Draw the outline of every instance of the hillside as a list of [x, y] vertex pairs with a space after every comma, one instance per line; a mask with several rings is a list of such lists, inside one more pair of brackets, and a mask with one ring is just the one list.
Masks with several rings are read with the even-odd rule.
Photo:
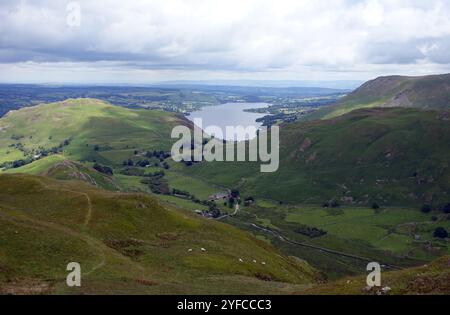
[[[0, 134], [0, 142], [9, 143], [9, 154], [0, 155], [4, 161], [10, 159], [14, 148], [24, 157], [34, 154], [33, 149], [51, 148], [70, 136], [70, 141], [50, 154], [20, 167], [7, 168], [6, 173], [21, 173], [67, 180], [67, 185], [92, 185], [111, 191], [122, 191], [147, 193], [181, 211], [208, 210], [210, 205], [207, 201], [211, 195], [238, 187], [243, 200], [250, 195], [257, 200], [249, 206], [242, 205], [237, 217], [220, 218], [225, 222], [251, 232], [260, 239], [272, 244], [286, 255], [300, 257], [332, 280], [363, 273], [367, 259], [404, 267], [416, 266], [448, 254], [450, 249], [446, 240], [435, 239], [432, 234], [437, 227], [450, 228], [450, 221], [439, 208], [449, 202], [450, 113], [415, 109], [385, 108], [361, 109], [333, 119], [285, 124], [281, 126], [280, 169], [274, 173], [260, 173], [260, 163], [200, 163], [191, 165], [176, 163], [160, 151], [170, 148], [170, 130], [175, 123], [186, 123], [174, 114], [143, 110], [131, 110], [113, 106], [100, 101], [83, 99], [44, 105], [11, 113], [0, 120], [0, 124], [4, 129]], [[314, 249], [288, 243], [265, 231], [255, 228], [254, 224], [275, 230], [291, 240], [317, 247]], [[231, 213], [228, 205], [218, 200], [216, 204], [222, 214]], [[341, 208], [323, 208], [324, 203], [340, 202]], [[431, 204], [432, 213], [421, 213], [422, 204]], [[344, 255], [324, 254], [322, 248], [338, 252]], [[320, 237], [310, 237], [311, 231], [322, 231]], [[110, 172], [102, 172], [97, 163], [109, 168]], [[61, 129], [60, 139], [55, 140], [56, 128]], [[63, 123], [54, 122], [59, 115], [65, 119]], [[358, 259], [344, 256], [348, 254], [364, 258]], [[375, 202], [381, 209], [371, 209]], [[73, 111], [83, 112], [79, 118]], [[78, 121], [80, 125], [71, 124], [71, 120]], [[55, 126], [53, 131], [48, 131], [48, 126]]]
[[[391, 289], [388, 294], [393, 295], [450, 295], [450, 256], [445, 256], [427, 265], [415, 268], [407, 269], [399, 271], [382, 273], [381, 277], [382, 281], [382, 287], [388, 287]], [[369, 290], [366, 289], [366, 277], [355, 277], [353, 278], [348, 278], [318, 286], [296, 293], [301, 294], [326, 295], [370, 295], [377, 294], [381, 288]]]
[[437, 206], [450, 201], [450, 170], [449, 166], [450, 154], [450, 116], [448, 112], [423, 111], [411, 109], [376, 109], [359, 110], [335, 119], [302, 123], [283, 124], [280, 129], [280, 166], [278, 171], [273, 173], [259, 173], [259, 163], [203, 163], [185, 170], [188, 174], [202, 177], [209, 182], [218, 183], [229, 187], [238, 186], [248, 194], [258, 197], [268, 198], [285, 202], [321, 204], [326, 201], [333, 199], [346, 203], [369, 205], [376, 202], [382, 205], [413, 205], [418, 207], [424, 203], [429, 203]]
[[144, 110], [131, 110], [109, 104], [105, 102], [93, 99], [71, 99], [61, 102], [39, 105], [10, 112], [0, 120], [0, 164], [15, 162], [26, 163], [35, 156], [42, 156], [46, 154], [61, 153], [72, 160], [104, 163], [108, 165], [119, 165], [137, 150], [170, 150], [171, 145], [170, 132], [173, 126], [186, 123], [183, 118], [167, 112]]
[[[271, 246], [233, 227], [195, 216], [186, 211], [174, 209], [157, 201], [148, 195], [107, 192], [76, 181], [60, 181], [42, 177], [17, 175], [0, 175], [0, 241], [2, 245], [0, 255], [0, 293], [180, 293], [201, 294], [222, 293], [280, 293], [298, 289], [303, 285], [314, 282], [317, 273], [305, 263], [282, 256]], [[66, 266], [71, 261], [79, 262], [82, 267], [82, 288], [71, 289], [65, 286]]]
[[356, 109], [374, 107], [403, 107], [425, 109], [450, 109], [450, 74], [438, 75], [416, 77], [394, 76], [381, 77], [367, 82], [334, 105], [319, 110], [307, 118], [308, 120], [319, 119], [327, 119], [342, 115]]
[[14, 173], [46, 176], [57, 179], [64, 180], [76, 180], [109, 190], [120, 190], [120, 188], [112, 176], [105, 175], [90, 167], [78, 162], [69, 160], [58, 154], [54, 154], [40, 159], [19, 168], [12, 168], [5, 171], [5, 173], [13, 174]]

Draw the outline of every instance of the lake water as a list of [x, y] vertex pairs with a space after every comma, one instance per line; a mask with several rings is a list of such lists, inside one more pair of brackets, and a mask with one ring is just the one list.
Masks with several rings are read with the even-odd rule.
[[[227, 103], [215, 106], [207, 106], [198, 111], [192, 112], [187, 118], [192, 121], [196, 118], [201, 118], [202, 120], [203, 129], [209, 126], [217, 126], [221, 128], [225, 134], [226, 130], [226, 126], [241, 126], [245, 127], [253, 126], [257, 129], [261, 127], [262, 123], [256, 122], [256, 119], [266, 116], [268, 114], [252, 113], [243, 111], [247, 109], [268, 107], [269, 104], [265, 103]], [[235, 140], [239, 141], [246, 140], [250, 140], [256, 137], [256, 131], [246, 136], [242, 133], [235, 135], [224, 135], [223, 139], [228, 140]], [[216, 138], [221, 138], [217, 136]]]

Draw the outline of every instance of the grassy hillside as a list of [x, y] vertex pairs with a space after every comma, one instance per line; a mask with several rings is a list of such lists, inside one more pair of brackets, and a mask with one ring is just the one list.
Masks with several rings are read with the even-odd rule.
[[[445, 256], [435, 261], [430, 264], [415, 268], [392, 272], [386, 272], [381, 274], [382, 283], [382, 287], [388, 287], [392, 289], [388, 294], [395, 295], [450, 295], [450, 256]], [[298, 294], [329, 295], [361, 295], [376, 294], [381, 288], [370, 290], [365, 289], [366, 285], [366, 277], [355, 277], [340, 280], [336, 282], [329, 283], [311, 288], [304, 291], [297, 292]]]
[[[187, 212], [164, 205], [147, 195], [108, 192], [76, 181], [59, 181], [43, 177], [16, 174], [12, 175], [0, 175], [0, 268], [0, 293], [7, 293], [205, 293], [280, 293], [298, 289], [303, 285], [313, 283], [317, 273], [305, 263], [282, 256], [272, 247], [235, 228], [209, 220], [199, 218]], [[71, 261], [80, 262], [82, 269], [82, 288], [73, 289], [65, 287], [66, 266]]]
[[450, 155], [450, 130], [449, 113], [443, 112], [397, 109], [368, 109], [356, 111], [335, 119], [302, 123], [285, 124], [280, 127], [280, 166], [278, 171], [273, 173], [259, 173], [259, 163], [203, 163], [186, 169], [186, 173], [202, 177], [207, 181], [221, 184], [230, 187], [239, 187], [248, 194], [285, 202], [321, 204], [334, 198], [342, 203], [370, 205], [374, 202], [384, 205], [413, 205], [418, 207], [424, 203], [429, 203], [436, 206], [450, 201], [450, 171], [449, 167]]
[[105, 102], [93, 99], [70, 99], [62, 102], [40, 105], [10, 112], [0, 120], [0, 164], [17, 160], [31, 158], [44, 152], [56, 152], [61, 153], [72, 160], [85, 161], [93, 161], [113, 165], [119, 165], [132, 154], [134, 150], [170, 150], [171, 144], [170, 133], [173, 126], [186, 123], [174, 114], [159, 111], [139, 110], [132, 110], [114, 106]]
[[[120, 108], [95, 100], [83, 99], [44, 105], [11, 113], [0, 121], [0, 140], [8, 147], [0, 156], [3, 161], [35, 155], [39, 150], [57, 147], [57, 151], [21, 167], [8, 169], [5, 173], [21, 173], [70, 180], [60, 185], [76, 187], [63, 189], [80, 192], [80, 186], [89, 191], [98, 191], [89, 184], [112, 191], [116, 190], [154, 194], [166, 207], [177, 209], [195, 221], [205, 222], [188, 214], [198, 209], [207, 210], [209, 205], [204, 202], [210, 195], [238, 187], [243, 198], [250, 196], [256, 197], [256, 203], [248, 207], [242, 205], [237, 217], [223, 218], [225, 222], [251, 232], [261, 240], [261, 244], [272, 244], [286, 255], [303, 258], [331, 279], [364, 273], [367, 259], [404, 267], [415, 266], [449, 253], [446, 241], [433, 239], [433, 231], [438, 226], [450, 229], [448, 217], [437, 209], [450, 201], [450, 173], [448, 167], [450, 156], [450, 113], [396, 108], [361, 109], [333, 119], [285, 124], [281, 126], [280, 169], [274, 173], [260, 173], [260, 163], [200, 163], [189, 166], [158, 155], [148, 155], [149, 151], [169, 150], [171, 142], [169, 135], [173, 125], [186, 122], [172, 114], [143, 110], [136, 111]], [[292, 244], [253, 225], [274, 230], [294, 241], [317, 247], [313, 248]], [[275, 278], [257, 274], [259, 292], [275, 292], [289, 286], [282, 284], [275, 289], [263, 285], [258, 280]], [[114, 175], [103, 174], [92, 168], [96, 162], [113, 168]], [[310, 228], [320, 229], [328, 233], [319, 237], [311, 237], [300, 232]], [[126, 238], [126, 250], [141, 250], [142, 245]], [[333, 200], [341, 204], [341, 209], [322, 209], [322, 204]], [[222, 235], [198, 234], [205, 241], [222, 239]], [[423, 214], [419, 209], [425, 202], [433, 207], [433, 213]], [[198, 275], [185, 265], [180, 266], [177, 272]], [[128, 221], [114, 231], [102, 231], [108, 235], [130, 227]], [[251, 272], [243, 275], [239, 270], [236, 286], [242, 279], [246, 283]], [[223, 202], [217, 202], [222, 214], [231, 211]], [[27, 192], [19, 197], [33, 201], [36, 196]], [[166, 288], [158, 287], [144, 292], [165, 292]], [[172, 194], [172, 188], [189, 193], [186, 195]], [[145, 158], [151, 163], [148, 167], [137, 164]], [[223, 262], [221, 257], [210, 262], [220, 266]], [[374, 201], [382, 208], [377, 210], [370, 209]], [[206, 285], [202, 284], [194, 292], [204, 292]], [[135, 165], [122, 165], [124, 160], [131, 160]], [[325, 252], [321, 249], [337, 251], [345, 255]], [[152, 175], [162, 171], [164, 175], [159, 177]], [[129, 219], [135, 218], [136, 213], [130, 212]], [[363, 259], [349, 257], [345, 254], [356, 255]], [[176, 277], [169, 280], [184, 282]], [[234, 271], [227, 266], [222, 270]], [[101, 192], [111, 197], [113, 193]], [[116, 210], [116, 205], [107, 205]], [[288, 279], [276, 278], [282, 282]]]
[[386, 77], [380, 77], [364, 84], [352, 93], [342, 99], [336, 104], [318, 111], [307, 117], [308, 120], [319, 119], [327, 119], [342, 115], [356, 109], [376, 107], [402, 107], [428, 109], [446, 109], [450, 108], [450, 73], [443, 75], [439, 75], [416, 77], [390, 76]]
[[57, 179], [64, 180], [77, 180], [85, 182], [89, 184], [109, 190], [119, 190], [120, 188], [113, 178], [113, 177], [103, 174], [90, 167], [84, 165], [80, 163], [66, 159], [61, 155], [55, 154], [57, 155], [51, 155], [35, 161], [34, 162], [23, 166], [19, 168], [14, 168], [6, 170], [5, 173], [13, 174], [14, 173], [46, 176]]

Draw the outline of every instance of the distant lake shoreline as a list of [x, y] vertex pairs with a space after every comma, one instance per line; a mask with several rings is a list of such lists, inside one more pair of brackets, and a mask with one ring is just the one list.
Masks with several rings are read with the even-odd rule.
[[[218, 105], [202, 107], [200, 110], [189, 113], [191, 114], [185, 117], [192, 121], [197, 118], [203, 119], [202, 120], [203, 129], [209, 126], [218, 126], [223, 130], [224, 134], [227, 126], [241, 126], [245, 127], [253, 126], [257, 129], [261, 128], [262, 123], [256, 122], [257, 119], [266, 116], [266, 113], [257, 113], [245, 111], [249, 109], [260, 108], [265, 108], [270, 105], [267, 103], [243, 103], [227, 103]], [[239, 141], [246, 140], [250, 140], [257, 136], [255, 132], [246, 137], [242, 134], [235, 135], [224, 135], [225, 140], [235, 140]]]

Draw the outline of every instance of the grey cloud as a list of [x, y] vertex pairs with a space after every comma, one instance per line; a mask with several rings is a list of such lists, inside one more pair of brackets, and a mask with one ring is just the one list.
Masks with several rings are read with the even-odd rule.
[[2, 0], [0, 4], [0, 64], [13, 64], [31, 61], [37, 63], [77, 62], [95, 64], [101, 69], [106, 64], [112, 67], [148, 70], [197, 70], [249, 72], [268, 71], [286, 71], [303, 67], [311, 67], [327, 72], [343, 72], [350, 68], [356, 72], [368, 65], [408, 65], [426, 61], [430, 63], [450, 64], [450, 3], [436, 0], [425, 1], [409, 0], [369, 0], [323, 1], [303, 0], [291, 1], [249, 0], [245, 2], [235, 0], [159, 1], [97, 1], [79, 0], [82, 10], [82, 23], [80, 28], [70, 28], [66, 23], [66, 1], [32, 0], [22, 2], [9, 0]]

